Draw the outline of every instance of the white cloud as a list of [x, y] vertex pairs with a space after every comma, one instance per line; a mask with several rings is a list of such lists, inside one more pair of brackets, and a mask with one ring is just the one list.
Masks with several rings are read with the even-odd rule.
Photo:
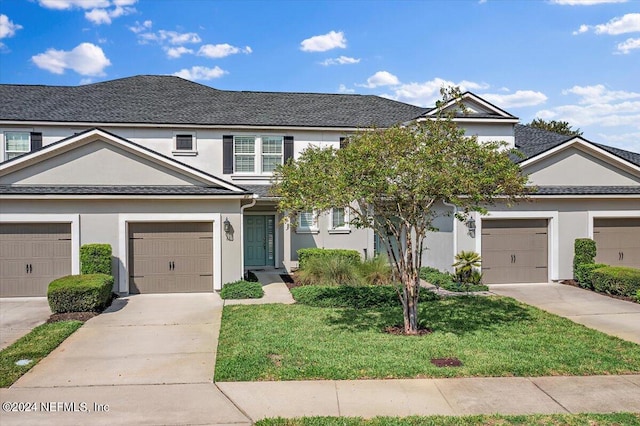
[[547, 102], [547, 96], [540, 92], [528, 90], [520, 90], [509, 94], [494, 94], [488, 93], [479, 95], [483, 98], [501, 108], [509, 108], [533, 106]]
[[490, 87], [485, 83], [479, 83], [463, 80], [458, 83], [440, 78], [436, 78], [425, 82], [417, 82], [403, 83], [394, 88], [392, 94], [386, 95], [386, 97], [397, 100], [423, 106], [433, 106], [436, 100], [441, 99], [440, 90], [443, 87], [459, 86], [462, 91], [473, 90], [482, 90]]
[[347, 41], [343, 32], [330, 31], [329, 33], [311, 37], [302, 41], [300, 49], [306, 52], [322, 52], [337, 48], [346, 48]]
[[66, 69], [70, 69], [84, 76], [100, 76], [105, 75], [104, 69], [111, 64], [100, 47], [90, 43], [82, 43], [70, 51], [58, 50], [53, 48], [32, 57], [32, 61], [39, 67], [55, 74], [63, 74]]
[[600, 84], [599, 85], [587, 86], [576, 86], [562, 91], [563, 95], [573, 94], [579, 96], [579, 103], [584, 105], [593, 104], [601, 104], [616, 101], [640, 98], [640, 93], [621, 91], [615, 91], [607, 89], [604, 85]]
[[85, 85], [90, 84], [94, 81], [93, 80], [92, 78], [82, 78], [79, 83], [81, 85]]
[[152, 41], [162, 43], [166, 42], [173, 45], [180, 45], [190, 43], [199, 43], [202, 41], [199, 35], [193, 32], [181, 33], [174, 31], [160, 30], [156, 33], [139, 33], [138, 36], [143, 44]]
[[51, 9], [62, 10], [67, 10], [75, 8], [88, 9], [100, 8], [104, 8], [110, 6], [110, 0], [39, 0], [39, 4], [43, 7]]
[[382, 86], [392, 86], [400, 84], [399, 80], [396, 76], [392, 74], [387, 71], [378, 71], [367, 79], [367, 84], [358, 84], [358, 86], [370, 88], [374, 88]]
[[85, 18], [90, 21], [97, 25], [104, 24], [111, 24], [111, 18], [108, 11], [105, 9], [94, 9], [85, 13]]
[[598, 133], [598, 137], [597, 142], [601, 142], [608, 145], [614, 145], [617, 147], [631, 151], [636, 153], [640, 152], [640, 132], [632, 132], [628, 133], [618, 134], [602, 133]]
[[191, 49], [186, 48], [183, 46], [179, 46], [177, 47], [165, 47], [165, 52], [167, 53], [167, 57], [172, 58], [170, 59], [180, 58], [182, 55], [187, 54], [192, 54], [195, 52]]
[[252, 49], [248, 46], [241, 48], [226, 43], [222, 44], [206, 44], [200, 47], [197, 54], [200, 56], [211, 58], [222, 58], [231, 55], [241, 53], [249, 54], [252, 53]]
[[194, 66], [189, 69], [183, 69], [179, 71], [174, 73], [173, 75], [186, 79], [196, 81], [198, 80], [203, 81], [219, 78], [228, 73], [228, 72], [216, 66], [214, 68], [210, 68], [202, 66]]
[[146, 20], [142, 23], [136, 21], [135, 25], [128, 28], [132, 31], [137, 34], [147, 30], [151, 29], [153, 24], [151, 20]]
[[583, 5], [587, 6], [600, 4], [613, 3], [624, 3], [629, 0], [552, 0], [552, 3], [562, 5], [577, 6], [581, 6]]
[[640, 38], [628, 38], [626, 41], [622, 42], [617, 45], [617, 52], [623, 54], [627, 54], [631, 52], [629, 51], [636, 49], [640, 49]]
[[[17, 31], [23, 28], [22, 26], [13, 22], [9, 19], [7, 15], [0, 14], [0, 39], [6, 38], [13, 37]], [[0, 41], [0, 48], [4, 48], [4, 44]]]
[[635, 32], [640, 32], [640, 13], [630, 13], [622, 16], [614, 18], [604, 24], [600, 24], [593, 26], [589, 26], [584, 24], [580, 26], [578, 30], [573, 32], [574, 35], [584, 33], [592, 29], [597, 34], [601, 34], [616, 35]]
[[330, 58], [323, 61], [319, 64], [326, 66], [332, 65], [336, 65], [355, 64], [360, 62], [360, 58], [355, 58], [344, 56], [340, 56], [337, 58]]
[[344, 84], [340, 84], [338, 89], [338, 93], [348, 94], [355, 93], [355, 91], [356, 90], [347, 88]]

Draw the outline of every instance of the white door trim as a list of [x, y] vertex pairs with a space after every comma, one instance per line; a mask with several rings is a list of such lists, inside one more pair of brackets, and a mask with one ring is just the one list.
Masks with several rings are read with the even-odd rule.
[[118, 218], [118, 253], [114, 254], [120, 259], [119, 266], [119, 281], [118, 288], [120, 293], [129, 293], [129, 283], [128, 270], [129, 266], [128, 245], [128, 222], [211, 222], [213, 226], [213, 290], [220, 290], [222, 287], [222, 254], [221, 249], [222, 243], [221, 239], [223, 234], [221, 217], [221, 213], [195, 213], [191, 214], [187, 213], [137, 213], [135, 214], [120, 214]]
[[80, 274], [80, 214], [0, 214], [0, 223], [70, 223], [71, 227], [71, 273], [75, 275]]
[[559, 280], [559, 215], [558, 211], [491, 211], [486, 215], [481, 215], [474, 213], [476, 224], [476, 238], [475, 251], [481, 255], [482, 239], [482, 220], [489, 219], [548, 219], [548, 280]]

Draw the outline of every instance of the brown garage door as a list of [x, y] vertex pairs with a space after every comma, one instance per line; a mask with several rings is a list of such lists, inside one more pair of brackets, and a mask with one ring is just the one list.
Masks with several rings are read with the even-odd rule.
[[171, 223], [129, 223], [129, 293], [209, 292], [213, 291], [213, 223], [189, 222], [175, 222]]
[[640, 268], [640, 218], [617, 218], [605, 219], [594, 219], [594, 239], [596, 243], [597, 251], [596, 262], [619, 266], [627, 266]]
[[484, 282], [489, 284], [512, 283], [535, 283], [548, 281], [548, 234], [547, 219], [510, 219], [506, 220], [482, 220], [482, 269]]
[[0, 297], [37, 296], [46, 296], [49, 283], [56, 278], [71, 274], [71, 227], [69, 223], [2, 223], [0, 227]]

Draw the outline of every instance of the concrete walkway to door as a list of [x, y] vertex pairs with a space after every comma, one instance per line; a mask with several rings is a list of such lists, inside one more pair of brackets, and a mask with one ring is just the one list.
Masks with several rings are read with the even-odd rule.
[[209, 424], [214, 421], [220, 424], [250, 424], [249, 420], [213, 383], [216, 350], [222, 309], [222, 299], [215, 293], [136, 295], [118, 299], [102, 314], [88, 321], [49, 355], [8, 389], [0, 389], [0, 401], [74, 403], [64, 411], [62, 406], [55, 406], [56, 412], [34, 412], [2, 412], [2, 424], [171, 424]]
[[567, 285], [554, 283], [546, 284], [502, 284], [490, 285], [490, 291], [498, 295], [512, 297], [522, 302], [570, 319], [575, 322], [617, 337], [640, 344], [640, 304], [616, 299], [587, 290]]

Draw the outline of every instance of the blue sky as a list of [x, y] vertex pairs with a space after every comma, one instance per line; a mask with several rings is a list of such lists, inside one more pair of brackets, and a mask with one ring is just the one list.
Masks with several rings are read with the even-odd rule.
[[422, 106], [432, 106], [442, 84], [454, 84], [470, 90], [527, 122], [536, 117], [567, 121], [584, 131], [586, 139], [640, 152], [640, 0], [620, 0], [316, 1], [102, 0], [0, 0], [0, 82], [18, 84], [80, 85], [140, 74], [174, 74], [220, 89], [375, 94]]

